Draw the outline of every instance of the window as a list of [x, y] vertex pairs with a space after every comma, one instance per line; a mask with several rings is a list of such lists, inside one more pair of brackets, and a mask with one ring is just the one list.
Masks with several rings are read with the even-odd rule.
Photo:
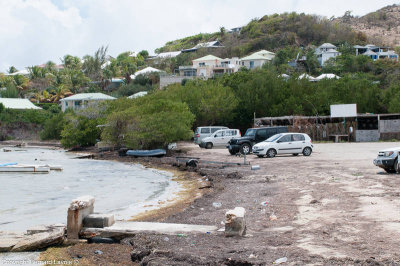
[[199, 63], [199, 65], [200, 67], [205, 66], [205, 65], [204, 61], [203, 63]]
[[250, 61], [250, 69], [254, 68], [254, 61]]
[[224, 131], [223, 131], [216, 133], [215, 137], [223, 137], [224, 135]]
[[224, 135], [229, 136], [235, 136], [236, 134], [236, 130], [230, 130], [226, 131], [226, 134]]
[[294, 134], [292, 135], [293, 141], [304, 141], [305, 139], [304, 135], [298, 134]]
[[222, 128], [211, 128], [211, 133], [213, 133], [221, 129]]
[[288, 142], [293, 141], [291, 139], [291, 135], [284, 135], [283, 137], [279, 139], [279, 142]]
[[260, 129], [262, 130], [258, 130], [256, 134], [258, 135], [256, 136], [262, 138], [266, 139], [267, 137], [267, 130], [265, 129]]
[[210, 133], [210, 128], [201, 128], [201, 133]]

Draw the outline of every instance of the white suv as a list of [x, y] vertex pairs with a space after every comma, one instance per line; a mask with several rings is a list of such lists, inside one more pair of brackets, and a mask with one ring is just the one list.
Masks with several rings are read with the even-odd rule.
[[236, 138], [241, 137], [241, 134], [239, 129], [221, 129], [212, 134], [211, 136], [203, 138], [199, 146], [202, 148], [210, 149], [216, 146], [226, 147], [228, 143], [232, 138]]
[[292, 154], [296, 157], [300, 152], [305, 156], [311, 155], [313, 147], [311, 138], [307, 134], [299, 133], [283, 133], [274, 135], [266, 140], [257, 144], [253, 146], [253, 153], [259, 157], [267, 156], [269, 158], [275, 157], [275, 155], [280, 154]]

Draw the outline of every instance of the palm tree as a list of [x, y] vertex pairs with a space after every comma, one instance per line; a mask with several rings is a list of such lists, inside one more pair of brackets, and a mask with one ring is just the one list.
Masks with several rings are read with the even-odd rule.
[[102, 66], [106, 61], [106, 56], [108, 47], [101, 46], [95, 53], [94, 56], [87, 55], [83, 57], [84, 62], [82, 68], [86, 76], [88, 76], [91, 80], [96, 81], [102, 81], [103, 79], [103, 73]]

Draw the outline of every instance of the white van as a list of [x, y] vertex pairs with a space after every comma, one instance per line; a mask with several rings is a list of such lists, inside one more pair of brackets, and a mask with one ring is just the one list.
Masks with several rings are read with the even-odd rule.
[[203, 138], [200, 144], [198, 145], [202, 148], [205, 148], [210, 149], [217, 146], [226, 147], [228, 143], [232, 138], [236, 138], [241, 137], [241, 134], [239, 129], [223, 129], [217, 131], [210, 136], [208, 137]]
[[209, 136], [219, 130], [224, 129], [228, 129], [227, 127], [221, 126], [207, 126], [203, 127], [200, 127], [196, 128], [194, 135], [194, 143], [197, 144], [201, 144], [202, 139]]

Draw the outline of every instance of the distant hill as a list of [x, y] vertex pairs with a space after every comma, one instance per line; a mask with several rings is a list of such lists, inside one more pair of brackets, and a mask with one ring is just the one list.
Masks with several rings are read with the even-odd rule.
[[400, 46], [400, 5], [393, 4], [395, 5], [388, 6], [376, 11], [361, 17], [356, 17], [352, 16], [350, 12], [346, 12], [345, 16], [333, 20], [342, 24], [342, 25], [351, 27], [353, 30], [363, 32], [368, 38], [371, 43], [385, 45], [396, 46]]
[[352, 43], [364, 43], [368, 40], [364, 34], [350, 28], [351, 24], [347, 25], [339, 21], [333, 21], [320, 16], [292, 13], [267, 15], [259, 19], [254, 19], [242, 28], [240, 34], [234, 33], [229, 33], [227, 29], [221, 28], [219, 32], [212, 33], [200, 34], [173, 41], [168, 42], [162, 47], [156, 49], [156, 53], [171, 51], [175, 51], [194, 47], [197, 43], [219, 40], [226, 48], [213, 50], [213, 54], [222, 57], [243, 56], [258, 50], [265, 49], [272, 51], [276, 51], [288, 46], [300, 46], [319, 45], [326, 42], [329, 42], [337, 45], [345, 42]]

